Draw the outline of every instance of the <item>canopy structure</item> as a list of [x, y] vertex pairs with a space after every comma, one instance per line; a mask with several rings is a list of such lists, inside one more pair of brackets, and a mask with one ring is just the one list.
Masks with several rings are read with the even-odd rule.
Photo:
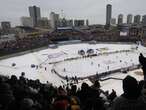
[[80, 55], [85, 55], [85, 51], [83, 50], [79, 50], [78, 53]]

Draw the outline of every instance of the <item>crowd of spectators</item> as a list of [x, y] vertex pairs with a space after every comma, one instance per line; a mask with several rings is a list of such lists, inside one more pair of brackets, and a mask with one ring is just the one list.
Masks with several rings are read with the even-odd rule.
[[82, 37], [83, 36], [84, 36], [83, 39], [85, 36], [83, 33], [71, 30], [72, 31], [66, 31], [68, 30], [62, 31], [62, 30], [60, 31], [55, 31], [51, 33], [39, 35], [32, 36], [30, 35], [31, 36], [21, 37], [23, 38], [19, 37], [16, 37], [16, 40], [11, 40], [0, 42], [0, 53], [1, 51], [0, 55], [2, 55], [14, 53], [23, 51], [28, 50], [34, 49], [37, 48], [48, 45], [49, 44], [53, 42], [54, 42], [54, 43], [58, 41], [71, 40], [81, 39]]
[[40, 47], [47, 45], [49, 42], [48, 36], [46, 35], [47, 36], [43, 35], [45, 36], [37, 36], [39, 37], [32, 36], [20, 38], [15, 39], [17, 40], [5, 41], [0, 43], [0, 51], [1, 53], [0, 52], [1, 55], [5, 54], [3, 55], [7, 54], [14, 53], [22, 51], [29, 50]]
[[116, 95], [116, 91], [114, 89], [110, 94], [108, 91], [104, 91], [99, 87], [101, 86], [99, 81], [97, 79], [95, 82], [92, 86], [90, 86], [86, 83], [82, 83], [81, 88], [77, 88], [77, 85], [71, 84], [70, 85], [65, 87], [65, 86], [56, 87], [52, 86], [53, 85], [49, 83], [43, 84], [38, 80], [30, 80], [26, 78], [24, 73], [22, 73], [22, 75], [18, 78], [14, 75], [13, 75], [9, 78], [1, 76], [0, 79], [0, 110], [146, 110], [146, 81], [143, 80], [139, 82], [133, 77], [129, 76], [129, 75], [123, 79], [123, 94], [119, 96]]

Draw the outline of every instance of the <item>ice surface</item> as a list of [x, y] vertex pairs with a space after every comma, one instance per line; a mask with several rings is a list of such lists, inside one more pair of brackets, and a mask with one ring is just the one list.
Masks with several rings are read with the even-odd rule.
[[[66, 83], [66, 81], [61, 78], [57, 75], [50, 70], [55, 69], [60, 75], [72, 77], [72, 76], [83, 77], [93, 75], [97, 73], [99, 74], [106, 71], [113, 70], [139, 64], [138, 59], [139, 53], [144, 53], [142, 54], [146, 55], [146, 48], [142, 46], [138, 46], [138, 49], [136, 50], [137, 45], [135, 44], [95, 44], [81, 43], [79, 44], [62, 45], [55, 49], [50, 48], [36, 52], [29, 53], [24, 55], [6, 59], [0, 61], [0, 74], [5, 75], [12, 76], [10, 75], [14, 74], [19, 77], [21, 74], [21, 72], [25, 72], [25, 77], [29, 78], [30, 79], [40, 79], [41, 82], [44, 83], [48, 81], [54, 85], [57, 86], [62, 85]], [[122, 81], [118, 80], [111, 80], [113, 79], [102, 82], [101, 81], [102, 87], [105, 90], [110, 90], [113, 88], [117, 90], [118, 94], [122, 93]], [[78, 53], [79, 50], [84, 50], [86, 53], [88, 49], [93, 49], [95, 54], [99, 55], [98, 56], [90, 58], [80, 58], [75, 60], [65, 61], [64, 62], [65, 59], [81, 57]], [[118, 77], [123, 78], [127, 75], [124, 74], [118, 73], [113, 75], [113, 77]], [[136, 74], [128, 73], [141, 80], [143, 76], [134, 75]], [[80, 82], [87, 82], [90, 86], [92, 83], [87, 79]], [[106, 54], [104, 53], [116, 52], [116, 51], [119, 53], [110, 54]], [[36, 66], [35, 68], [31, 68], [32, 63]], [[118, 52], [120, 51], [126, 51], [128, 50], [129, 52]], [[12, 66], [13, 63], [17, 64], [15, 65], [17, 66]], [[59, 62], [57, 63], [52, 63], [54, 62]]]

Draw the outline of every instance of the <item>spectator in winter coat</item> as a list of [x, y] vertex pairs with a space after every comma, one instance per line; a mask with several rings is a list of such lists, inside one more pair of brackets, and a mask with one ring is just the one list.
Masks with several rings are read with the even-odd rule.
[[100, 87], [101, 87], [99, 80], [96, 80], [92, 86], [90, 87], [93, 89], [98, 90], [100, 96], [105, 97], [107, 97], [106, 91], [105, 93]]
[[139, 93], [137, 80], [134, 78], [130, 76], [127, 76], [123, 81], [123, 89], [124, 93], [120, 96], [115, 99], [112, 105], [111, 110], [146, 110], [146, 106], [142, 98]]
[[33, 100], [29, 98], [24, 98], [21, 102], [20, 106], [20, 110], [31, 110], [34, 104]]
[[146, 81], [144, 81], [143, 87], [141, 91], [142, 97], [144, 101], [145, 105], [146, 103]]
[[144, 80], [146, 80], [146, 58], [142, 55], [144, 54], [140, 53], [139, 60], [139, 61], [142, 66], [143, 73], [144, 75]]
[[11, 89], [9, 84], [4, 82], [3, 81], [0, 85], [0, 110], [2, 109], [6, 109], [15, 99], [13, 95], [13, 93]]
[[81, 91], [78, 92], [78, 95], [81, 102], [81, 109], [84, 110], [105, 110], [103, 101], [99, 96], [99, 91], [88, 86], [88, 84], [84, 83], [83, 83], [81, 87]]

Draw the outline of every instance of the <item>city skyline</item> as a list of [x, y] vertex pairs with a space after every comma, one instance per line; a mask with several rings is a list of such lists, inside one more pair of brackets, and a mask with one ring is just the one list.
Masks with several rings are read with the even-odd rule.
[[117, 18], [117, 17], [121, 12], [124, 16], [124, 22], [126, 22], [126, 18], [127, 14], [137, 15], [138, 14], [142, 15], [146, 14], [146, 9], [145, 5], [146, 1], [142, 0], [138, 1], [128, 0], [80, 0], [82, 1], [74, 0], [60, 0], [62, 1], [54, 0], [42, 0], [44, 1], [38, 0], [12, 0], [4, 0], [6, 1], [2, 1], [0, 5], [0, 22], [3, 21], [10, 21], [14, 27], [14, 25], [19, 25], [20, 23], [20, 17], [25, 16], [29, 16], [29, 14], [28, 7], [34, 5], [40, 7], [41, 11], [42, 17], [49, 17], [50, 12], [54, 11], [55, 12], [59, 14], [61, 14], [62, 12], [61, 10], [63, 10], [63, 15], [64, 16], [67, 18], [76, 19], [89, 19], [89, 23], [92, 24], [105, 24], [106, 20], [106, 6], [107, 4], [111, 4], [112, 6], [112, 17]]

